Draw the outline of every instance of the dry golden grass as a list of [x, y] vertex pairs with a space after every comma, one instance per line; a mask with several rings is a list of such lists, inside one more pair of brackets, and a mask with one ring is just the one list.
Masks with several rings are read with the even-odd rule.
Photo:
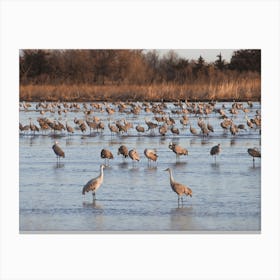
[[240, 79], [236, 81], [228, 81], [217, 83], [196, 83], [180, 85], [176, 84], [162, 84], [146, 86], [130, 85], [107, 85], [101, 86], [85, 84], [79, 85], [20, 85], [20, 100], [33, 101], [77, 101], [151, 101], [158, 101], [163, 100], [168, 101], [172, 101], [180, 99], [192, 101], [221, 100], [225, 101], [229, 100], [244, 101], [251, 100], [255, 101], [261, 99], [261, 82], [259, 78], [251, 79]]

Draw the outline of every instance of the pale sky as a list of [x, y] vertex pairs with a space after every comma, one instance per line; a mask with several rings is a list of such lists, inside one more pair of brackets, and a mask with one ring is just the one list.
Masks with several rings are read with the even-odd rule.
[[[190, 60], [192, 59], [197, 60], [200, 55], [208, 62], [213, 62], [217, 59], [217, 55], [221, 52], [223, 59], [224, 59], [229, 62], [233, 53], [236, 49], [173, 49], [180, 55], [178, 56], [186, 58]], [[170, 49], [158, 49], [159, 53], [163, 54], [167, 53]]]

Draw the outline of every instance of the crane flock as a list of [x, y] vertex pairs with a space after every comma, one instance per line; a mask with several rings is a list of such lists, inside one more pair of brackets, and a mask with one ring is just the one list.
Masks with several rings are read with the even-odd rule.
[[[180, 100], [172, 104], [165, 102], [152, 103], [146, 102], [84, 103], [50, 102], [39, 102], [34, 108], [26, 102], [20, 102], [20, 111], [27, 112], [32, 110], [41, 114], [37, 119], [38, 126], [34, 117], [29, 118], [29, 123], [25, 124], [19, 123], [20, 135], [24, 136], [49, 135], [53, 138], [66, 136], [71, 138], [73, 135], [92, 136], [102, 135], [108, 131], [111, 138], [118, 137], [122, 140], [122, 136], [147, 137], [153, 137], [172, 138], [165, 150], [176, 154], [176, 163], [182, 158], [190, 158], [192, 150], [183, 143], [184, 139], [178, 137], [200, 137], [204, 139], [213, 139], [215, 143], [216, 138], [227, 137], [234, 138], [245, 133], [257, 132], [261, 135], [261, 114], [259, 109], [255, 110], [251, 102], [247, 102], [247, 106], [240, 102], [234, 102], [227, 108], [224, 104], [218, 107], [217, 102], [199, 102], [193, 103]], [[158, 162], [161, 158], [161, 153], [166, 151], [147, 146], [142, 152], [137, 147], [130, 147], [124, 140], [117, 150], [117, 155], [122, 157], [123, 161], [131, 160], [133, 168], [140, 161], [142, 153], [148, 161], [148, 167]], [[91, 180], [83, 187], [82, 194], [92, 191], [94, 197], [97, 190], [103, 182], [103, 169], [109, 166], [109, 161], [114, 161], [114, 151], [109, 147], [100, 149], [100, 158], [105, 160], [100, 166], [100, 172], [99, 176]], [[183, 201], [183, 195], [192, 197], [192, 190], [188, 187], [175, 181], [170, 167], [164, 170], [169, 172], [171, 189], [178, 195], [178, 204]], [[208, 150], [208, 157], [213, 155], [216, 165], [216, 157], [222, 153], [221, 143], [217, 143]], [[57, 141], [51, 146], [59, 162], [66, 154]], [[255, 165], [255, 158], [261, 158], [261, 150], [255, 147], [247, 149], [248, 154], [253, 157], [253, 165]], [[79, 113], [71, 124], [71, 115]], [[139, 117], [140, 113], [144, 115], [144, 120]], [[213, 117], [212, 121], [208, 118], [211, 113]], [[218, 126], [213, 123], [214, 118], [218, 124]], [[238, 123], [236, 116], [239, 116]], [[114, 115], [119, 116], [114, 119]]]
[[[43, 133], [49, 132], [49, 135], [58, 135], [63, 136], [67, 133], [69, 135], [78, 134], [94, 136], [98, 133], [104, 133], [108, 129], [112, 137], [115, 135], [130, 135], [135, 133], [139, 136], [173, 136], [182, 135], [206, 137], [215, 136], [221, 134], [218, 127], [211, 123], [209, 119], [210, 115], [215, 117], [216, 121], [222, 129], [222, 134], [228, 134], [232, 136], [242, 135], [245, 131], [250, 131], [257, 130], [261, 133], [261, 113], [259, 109], [254, 109], [249, 100], [246, 105], [240, 102], [233, 102], [227, 109], [225, 105], [214, 101], [208, 102], [190, 102], [180, 100], [174, 103], [160, 102], [115, 102], [110, 104], [106, 102], [96, 103], [40, 102], [35, 105], [35, 109], [30, 103], [20, 102], [20, 112], [39, 112], [41, 116], [29, 120], [27, 124], [19, 124], [19, 129], [22, 135], [39, 135]], [[71, 125], [71, 120], [69, 116], [79, 114], [73, 118], [73, 122], [74, 126]], [[139, 117], [140, 114], [144, 115], [143, 121]], [[130, 121], [136, 117], [136, 123]], [[189, 126], [189, 131], [185, 129]], [[37, 120], [38, 125], [34, 124]]]

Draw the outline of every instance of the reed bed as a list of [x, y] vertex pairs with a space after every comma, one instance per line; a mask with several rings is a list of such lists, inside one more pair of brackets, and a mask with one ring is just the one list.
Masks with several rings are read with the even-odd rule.
[[176, 84], [157, 84], [148, 86], [146, 85], [100, 85], [80, 84], [68, 85], [70, 84], [52, 85], [20, 85], [20, 100], [31, 101], [67, 101], [71, 102], [92, 101], [106, 101], [110, 102], [119, 101], [173, 101], [178, 99], [192, 101], [203, 101], [214, 100], [229, 101], [233, 100], [238, 101], [260, 101], [261, 97], [261, 81], [258, 77], [253, 79], [242, 79], [235, 81], [228, 81], [217, 83], [206, 82], [204, 83], [192, 83], [180, 85]]

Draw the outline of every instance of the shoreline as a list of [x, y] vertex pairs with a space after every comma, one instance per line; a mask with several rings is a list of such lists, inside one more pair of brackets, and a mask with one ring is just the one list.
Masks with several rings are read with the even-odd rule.
[[40, 102], [44, 101], [53, 102], [61, 101], [66, 102], [116, 102], [120, 101], [125, 102], [162, 102], [160, 101], [169, 102], [180, 101], [197, 102], [207, 102], [211, 101], [230, 102], [234, 101], [238, 102], [255, 101], [261, 101], [261, 83], [258, 78], [257, 80], [241, 81], [237, 83], [231, 83], [227, 82], [218, 84], [204, 83], [206, 84], [185, 84], [181, 85], [173, 84], [160, 84], [147, 86], [135, 85], [100, 85], [78, 84], [69, 85], [65, 84], [55, 85], [20, 85], [19, 100], [30, 102]]

